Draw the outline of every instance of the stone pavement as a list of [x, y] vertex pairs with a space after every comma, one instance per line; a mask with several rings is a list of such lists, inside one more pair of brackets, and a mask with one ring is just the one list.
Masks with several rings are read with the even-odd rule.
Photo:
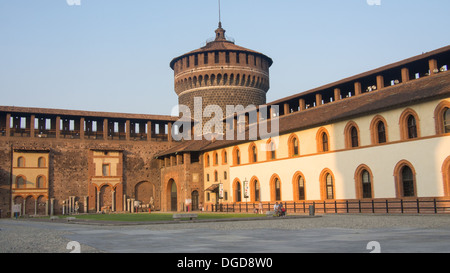
[[[450, 228], [446, 228], [450, 220], [448, 215], [431, 217], [423, 216], [413, 217], [403, 216], [381, 217], [325, 215], [317, 218], [303, 218], [243, 221], [212, 221], [195, 223], [122, 225], [93, 225], [22, 220], [0, 220], [0, 252], [2, 252], [2, 236], [16, 230], [25, 236], [26, 231], [19, 230], [27, 228], [31, 234], [28, 240], [33, 240], [33, 234], [41, 234], [42, 240], [58, 236], [60, 240], [55, 242], [54, 251], [50, 245], [50, 252], [61, 252], [61, 248], [67, 253], [65, 244], [72, 240], [80, 243], [82, 252], [137, 253], [368, 253], [373, 250], [384, 253], [438, 253], [450, 252]], [[20, 245], [13, 248], [21, 252]], [[375, 249], [368, 244], [374, 241]], [[430, 224], [434, 221], [439, 223], [435, 225]]]

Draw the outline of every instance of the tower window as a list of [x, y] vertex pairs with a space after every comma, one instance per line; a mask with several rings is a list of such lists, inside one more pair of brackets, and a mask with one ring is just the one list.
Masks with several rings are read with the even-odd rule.
[[358, 139], [358, 132], [356, 128], [354, 127], [352, 127], [351, 132], [351, 139], [352, 147], [357, 147], [359, 146]]
[[299, 200], [305, 200], [305, 189], [304, 180], [303, 176], [300, 175], [298, 178], [297, 184], [298, 188], [299, 196]]
[[362, 173], [362, 186], [363, 198], [372, 198], [371, 183], [370, 179], [370, 175], [368, 171], [366, 170], [365, 169]]
[[326, 193], [327, 199], [334, 199], [334, 190], [333, 179], [331, 175], [329, 174], [327, 174], [326, 179]]
[[404, 166], [402, 170], [401, 175], [403, 190], [403, 196], [406, 197], [414, 196], [415, 195], [414, 184], [414, 178], [412, 170], [408, 166]]
[[408, 130], [408, 136], [410, 139], [413, 138], [417, 138], [417, 131], [416, 118], [415, 120], [414, 116], [410, 115], [408, 118], [407, 122]]
[[219, 63], [219, 52], [215, 52], [215, 63]]
[[444, 110], [444, 133], [450, 133], [450, 110], [449, 108], [446, 108], [445, 112]]
[[329, 150], [328, 141], [328, 135], [324, 132], [322, 135], [322, 150], [323, 152], [327, 152]]
[[384, 123], [381, 120], [378, 124], [377, 128], [378, 130], [378, 143], [385, 143], [386, 141], [386, 132]]

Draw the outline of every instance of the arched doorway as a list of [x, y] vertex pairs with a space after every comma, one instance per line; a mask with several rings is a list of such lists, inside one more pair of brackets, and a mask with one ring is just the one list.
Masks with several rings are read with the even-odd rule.
[[151, 201], [154, 200], [154, 185], [151, 183], [147, 181], [142, 181], [135, 186], [135, 199], [141, 202], [141, 204], [150, 204]]
[[192, 209], [193, 211], [198, 210], [199, 210], [199, 194], [197, 190], [194, 190], [191, 194], [192, 205]]
[[46, 215], [47, 210], [46, 212], [47, 207], [46, 202], [47, 202], [47, 198], [43, 196], [39, 196], [37, 200], [37, 214], [40, 215]]
[[99, 203], [100, 211], [101, 211], [103, 207], [108, 207], [113, 210], [112, 205], [112, 191], [110, 186], [108, 185], [104, 185], [100, 190], [99, 199]]
[[34, 215], [35, 213], [35, 205], [36, 207], [35, 198], [32, 196], [28, 196], [25, 200], [25, 210], [24, 214], [27, 215]]
[[172, 211], [176, 211], [178, 210], [177, 203], [178, 203], [177, 198], [177, 186], [174, 180], [172, 179], [170, 180], [169, 180], [170, 198], [170, 210]]

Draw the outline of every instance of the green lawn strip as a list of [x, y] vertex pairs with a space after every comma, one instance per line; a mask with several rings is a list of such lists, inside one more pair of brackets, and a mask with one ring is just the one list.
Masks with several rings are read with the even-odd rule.
[[[102, 221], [118, 221], [129, 222], [136, 221], [134, 222], [151, 221], [173, 221], [173, 213], [144, 213], [126, 214], [122, 214], [84, 214], [68, 216], [61, 216], [61, 218], [70, 217], [74, 217], [77, 219], [93, 220]], [[198, 213], [198, 220], [217, 219], [244, 218], [261, 217], [266, 215], [255, 214], [251, 214], [217, 213]]]

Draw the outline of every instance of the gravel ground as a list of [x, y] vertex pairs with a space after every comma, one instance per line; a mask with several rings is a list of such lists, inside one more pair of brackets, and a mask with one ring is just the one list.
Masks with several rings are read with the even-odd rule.
[[[204, 230], [222, 230], [226, 231], [233, 230], [265, 229], [306, 230], [325, 228], [336, 228], [356, 230], [367, 230], [391, 228], [389, 229], [397, 229], [412, 228], [430, 230], [450, 230], [450, 215], [341, 215], [334, 215], [330, 214], [311, 218], [282, 219], [264, 220], [193, 223], [159, 224], [129, 226], [69, 224], [64, 223], [39, 222], [32, 220], [22, 220], [0, 219], [0, 253], [66, 253], [71, 251], [66, 249], [68, 241], [67, 236], [79, 230], [99, 231], [106, 230], [149, 230], [154, 231], [189, 230], [195, 229]], [[89, 246], [82, 245], [83, 253], [92, 253], [101, 252]]]

